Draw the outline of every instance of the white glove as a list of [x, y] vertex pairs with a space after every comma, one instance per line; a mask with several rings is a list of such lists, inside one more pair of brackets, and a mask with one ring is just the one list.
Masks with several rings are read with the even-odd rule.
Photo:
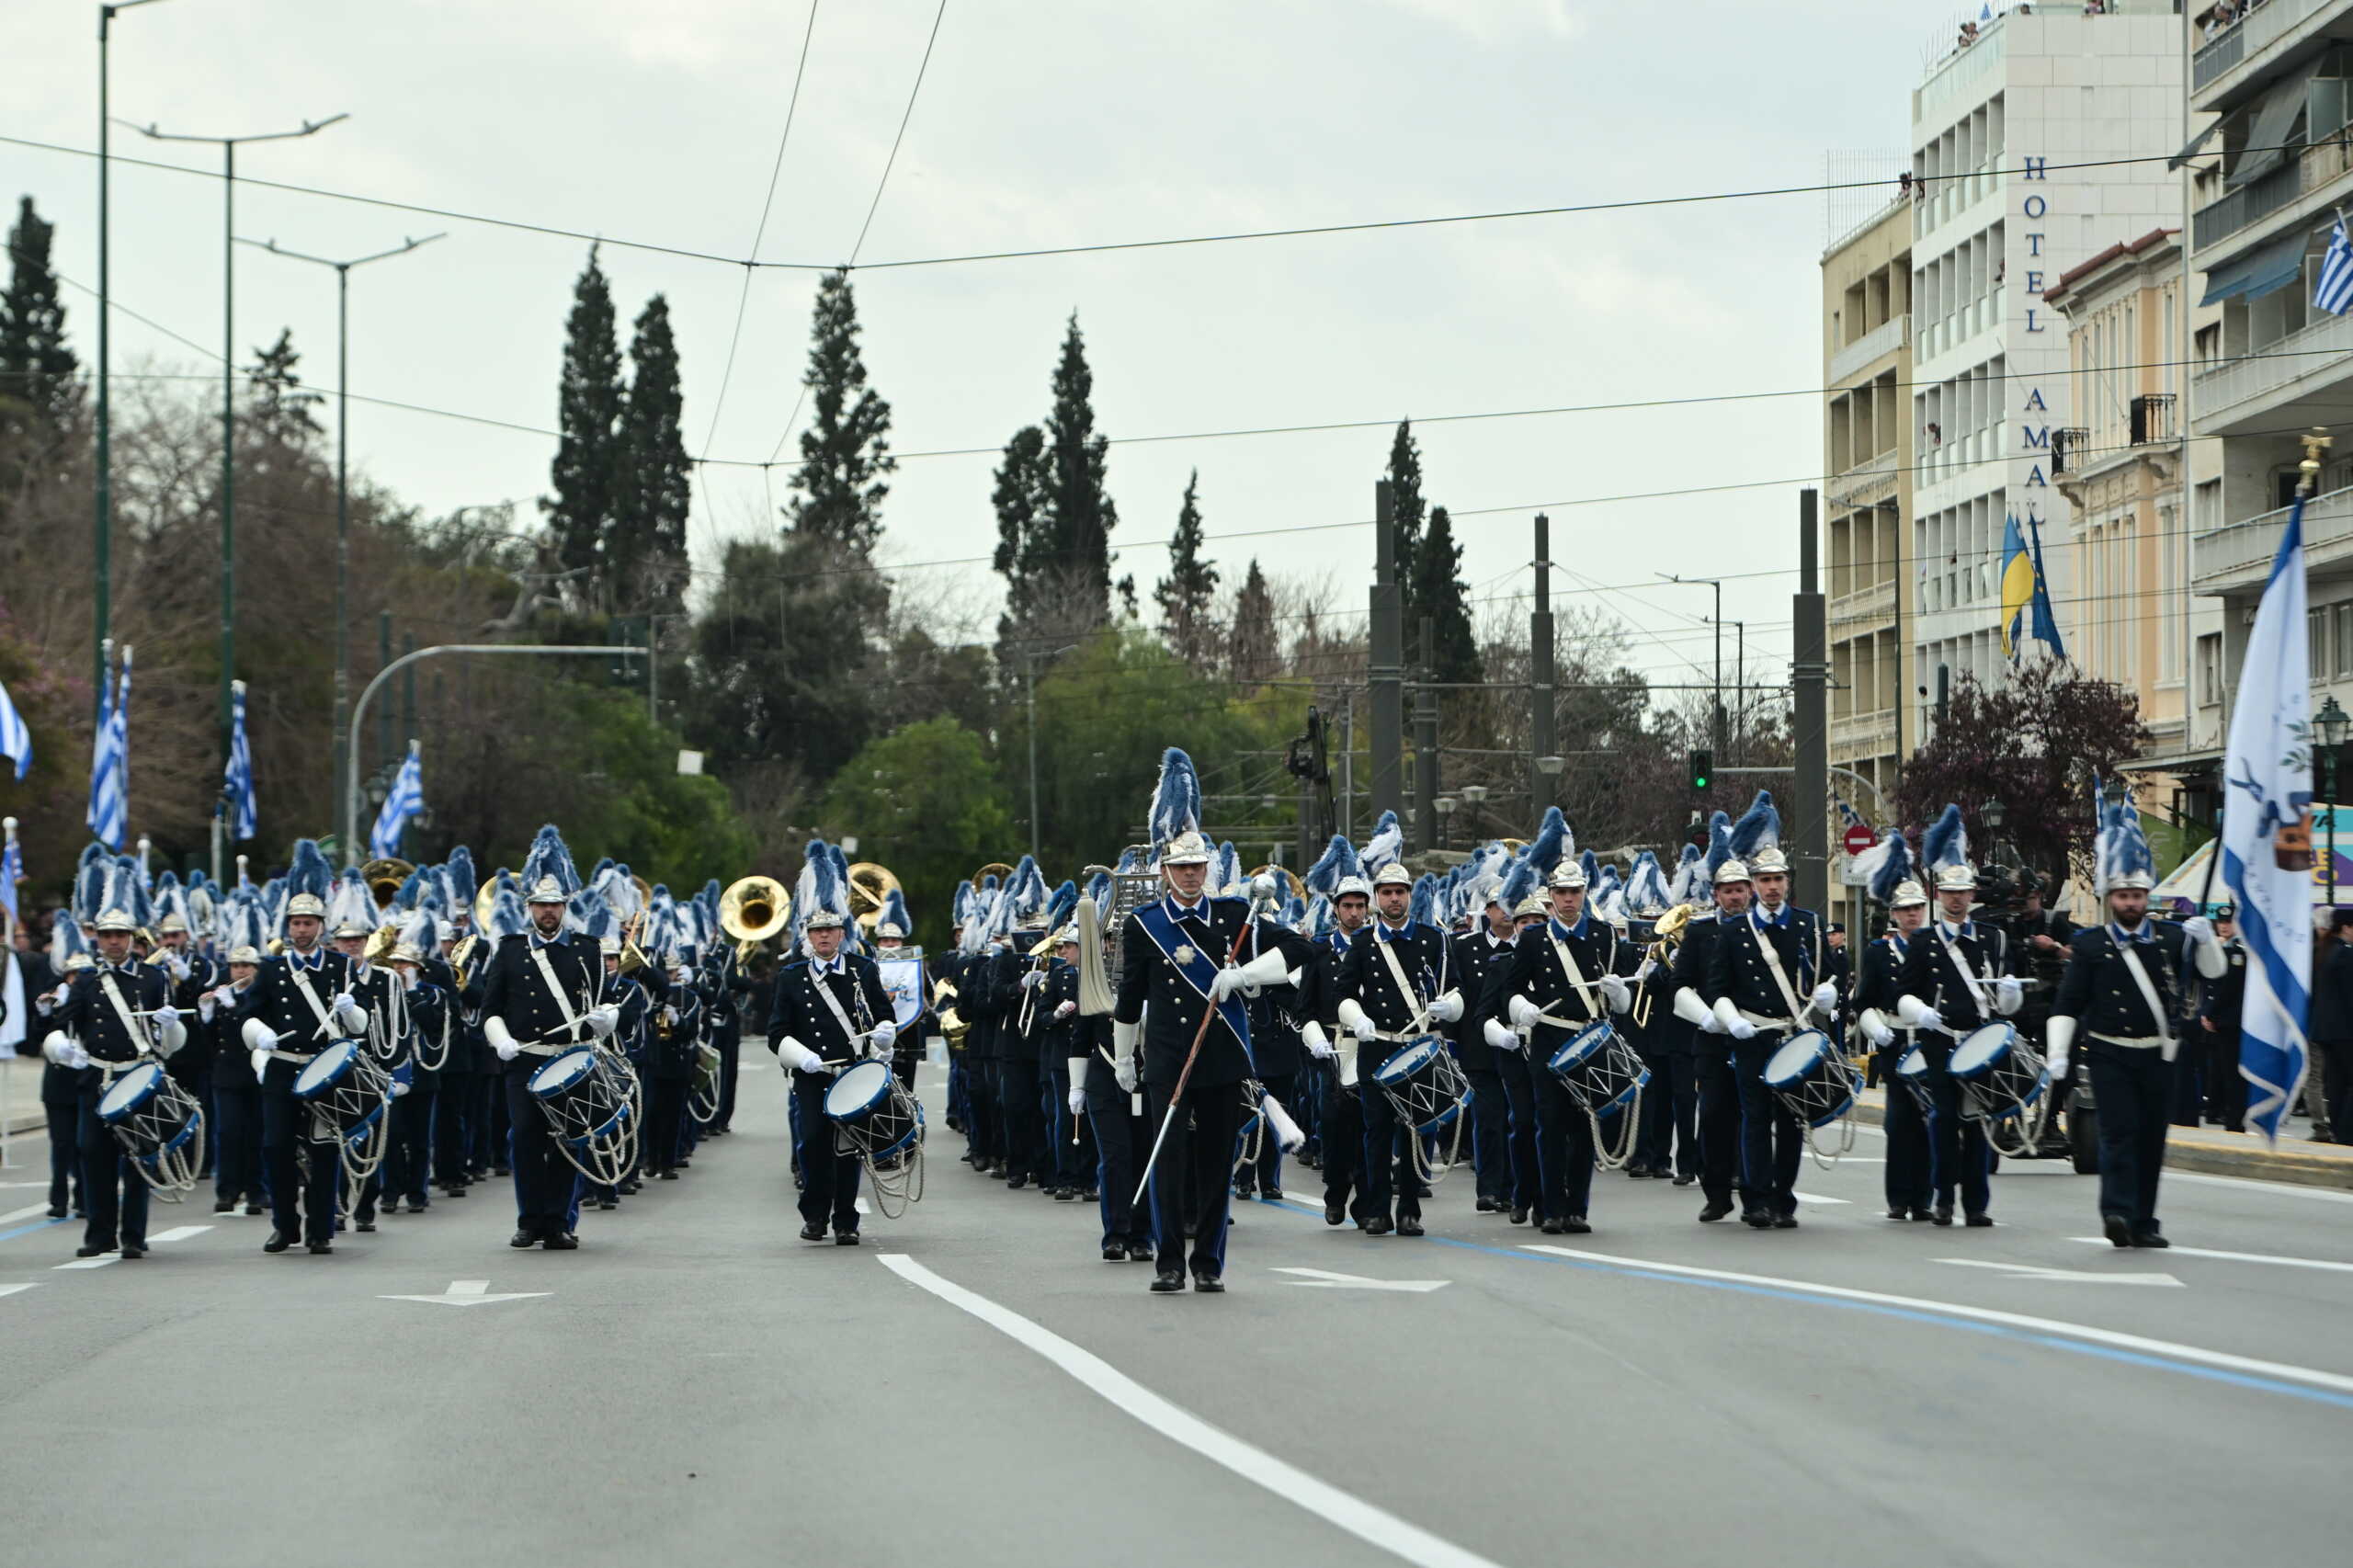
[[2023, 992], [2021, 983], [2015, 977], [2003, 977], [1996, 981], [1995, 992], [1995, 1007], [1996, 1012], [2005, 1017], [2015, 1014], [2022, 1005]]
[[1914, 1022], [1914, 1028], [1940, 1032], [1949, 1032], [1939, 1012], [1936, 1009], [1923, 1006]]
[[898, 1033], [898, 1027], [893, 1020], [886, 1020], [876, 1025], [870, 1033], [869, 1039], [873, 1049], [877, 1053], [889, 1051], [892, 1047]]
[[355, 1036], [364, 1033], [368, 1026], [368, 1016], [366, 1010], [360, 1006], [351, 994], [347, 992], [337, 995], [330, 1006], [335, 1021], [347, 1034]]
[[266, 1078], [267, 1066], [271, 1059], [269, 1051], [257, 1049], [252, 1051], [250, 1059], [254, 1073], [257, 1080]]
[[220, 1003], [211, 992], [200, 994], [197, 1002], [198, 1012], [200, 1021], [208, 1025], [211, 1022]]
[[493, 1015], [483, 1020], [483, 1033], [485, 1040], [492, 1047], [498, 1060], [503, 1062], [512, 1062], [520, 1053], [520, 1044], [512, 1038], [511, 1032], [502, 1017]]
[[1073, 1117], [1086, 1115], [1087, 1108], [1086, 1093], [1083, 1084], [1074, 1083], [1067, 1098], [1067, 1106]]
[[2182, 927], [2185, 935], [2190, 941], [2202, 944], [2213, 942], [2216, 938], [2215, 930], [2211, 920], [2203, 915], [2196, 915], [2185, 921]]
[[1725, 1032], [1736, 1040], [1747, 1040], [1753, 1039], [1757, 1032], [1755, 1025], [1745, 1018], [1736, 1017], [1724, 1025]]
[[237, 994], [235, 987], [232, 984], [224, 983], [210, 994], [219, 1005], [232, 1007], [235, 1005]]
[[1886, 1025], [1881, 1016], [1874, 1009], [1866, 1009], [1859, 1017], [1858, 1022], [1865, 1035], [1876, 1048], [1884, 1049], [1893, 1044], [1895, 1038], [1894, 1031]]
[[1677, 1017], [1693, 1025], [1703, 1033], [1722, 1033], [1721, 1027], [1709, 1005], [1688, 987], [1680, 987], [1676, 991], [1671, 1003], [1672, 1010]]
[[1336, 1020], [1343, 1028], [1361, 1040], [1372, 1037], [1375, 1031], [1370, 1020], [1359, 1003], [1353, 999], [1343, 998], [1335, 1006]]
[[72, 1057], [78, 1048], [73, 1038], [63, 1031], [50, 1033], [44, 1043], [44, 1054], [50, 1062], [62, 1067], [73, 1066]]
[[1838, 994], [1835, 983], [1824, 981], [1814, 989], [1811, 998], [1815, 1011], [1827, 1016], [1837, 1006]]
[[1210, 994], [1213, 1003], [1221, 1003], [1246, 985], [1246, 979], [1239, 966], [1229, 964], [1217, 971], [1210, 986]]
[[1521, 1047], [1519, 1038], [1501, 1020], [1490, 1017], [1483, 1025], [1483, 1037], [1487, 1044], [1498, 1050], [1518, 1051]]
[[1047, 977], [1043, 970], [1031, 970], [1021, 976], [1018, 983], [1020, 989], [1027, 990], [1034, 989], [1043, 984]]
[[392, 1098], [403, 1097], [410, 1092], [412, 1085], [408, 1081], [395, 1078], [389, 1085], [389, 1094]]
[[1532, 1027], [1541, 1016], [1541, 1008], [1527, 996], [1515, 994], [1508, 999], [1506, 1008], [1507, 1017], [1513, 1026], [1522, 1028]]
[[241, 1032], [242, 1040], [250, 1050], [266, 1052], [276, 1050], [278, 1043], [278, 1036], [258, 1018], [249, 1018], [244, 1024]]
[[607, 1039], [614, 1032], [620, 1015], [620, 1008], [616, 1004], [605, 1003], [589, 1011], [582, 1020], [590, 1034], [599, 1040]]
[[823, 1070], [824, 1062], [820, 1055], [788, 1035], [779, 1040], [778, 1052], [780, 1063], [788, 1073], [794, 1071], [815, 1072]]
[[2048, 1020], [2046, 1027], [2046, 1059], [2052, 1084], [2062, 1082], [2066, 1077], [2070, 1060], [2070, 1047], [2077, 1028], [2077, 1019], [2071, 1017], [2054, 1016]]
[[1713, 1013], [1721, 1031], [1735, 1040], [1744, 1040], [1755, 1038], [1756, 1027], [1744, 1017], [1734, 1003], [1728, 997], [1718, 998], [1713, 1006]]
[[1913, 995], [1904, 994], [1897, 997], [1897, 1018], [1904, 1027], [1917, 1030], [1922, 1028], [1943, 1032], [1944, 1027], [1940, 1014]]
[[1312, 1057], [1318, 1060], [1331, 1060], [1335, 1054], [1334, 1047], [1318, 1021], [1311, 1019], [1302, 1025], [1300, 1033]]
[[1622, 1015], [1630, 1009], [1631, 999], [1631, 990], [1626, 980], [1619, 975], [1611, 973], [1602, 975], [1599, 980], [1599, 986], [1603, 993], [1609, 1011]]
[[1442, 1024], [1450, 1024], [1460, 1020], [1464, 1011], [1464, 1005], [1459, 991], [1449, 990], [1431, 1001], [1428, 1006], [1428, 1016], [1432, 1021]]
[[186, 1042], [186, 1028], [177, 1014], [165, 1013], [150, 1019], [156, 1053], [161, 1058], [167, 1059], [177, 1051]]
[[1071, 999], [1066, 999], [1056, 1006], [1051, 1016], [1056, 1020], [1065, 1019], [1077, 1012], [1077, 1003]]
[[1135, 1060], [1132, 1056], [1121, 1058], [1115, 1062], [1115, 1081], [1122, 1091], [1132, 1094], [1138, 1089], [1139, 1082]]

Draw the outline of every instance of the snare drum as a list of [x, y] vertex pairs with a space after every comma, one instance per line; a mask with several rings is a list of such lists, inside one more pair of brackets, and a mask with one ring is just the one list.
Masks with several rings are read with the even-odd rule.
[[199, 1103], [154, 1062], [142, 1062], [119, 1075], [99, 1100], [96, 1112], [131, 1158], [152, 1167], [200, 1135], [203, 1119]]
[[1651, 1074], [1631, 1044], [1624, 1040], [1608, 1020], [1597, 1020], [1573, 1035], [1550, 1056], [1548, 1067], [1588, 1113], [1597, 1118], [1616, 1112], [1632, 1102], [1648, 1082]]
[[1858, 1077], [1841, 1059], [1832, 1040], [1821, 1030], [1808, 1029], [1792, 1034], [1767, 1061], [1761, 1080], [1799, 1120], [1810, 1128], [1821, 1128], [1846, 1116], [1857, 1099]]
[[1933, 1093], [1928, 1078], [1928, 1062], [1925, 1051], [1916, 1044], [1907, 1050], [1893, 1067], [1893, 1076], [1908, 1092], [1923, 1116], [1932, 1116], [1934, 1112]]
[[1443, 1036], [1428, 1033], [1404, 1045], [1370, 1074], [1370, 1080], [1390, 1101], [1399, 1119], [1419, 1135], [1428, 1135], [1444, 1129], [1460, 1116], [1472, 1096], [1468, 1080], [1450, 1053]]
[[615, 1134], [629, 1119], [629, 1097], [625, 1085], [595, 1049], [582, 1044], [553, 1057], [531, 1074], [526, 1083], [529, 1093], [538, 1100], [559, 1141], [577, 1152], [594, 1140]]
[[872, 1060], [857, 1063], [837, 1075], [824, 1092], [824, 1109], [844, 1142], [870, 1164], [885, 1166], [912, 1153], [922, 1140], [926, 1124], [920, 1104], [899, 1084], [887, 1061]]
[[2010, 1023], [1994, 1022], [1975, 1029], [1955, 1045], [1948, 1062], [1948, 1072], [1961, 1087], [1967, 1115], [1998, 1121], [2028, 1113], [2046, 1091], [2050, 1076], [2044, 1062]]
[[356, 1040], [345, 1040], [329, 1044], [298, 1072], [291, 1091], [294, 1097], [311, 1104], [342, 1142], [355, 1142], [364, 1139], [385, 1112], [390, 1097], [390, 1075], [386, 1068]]

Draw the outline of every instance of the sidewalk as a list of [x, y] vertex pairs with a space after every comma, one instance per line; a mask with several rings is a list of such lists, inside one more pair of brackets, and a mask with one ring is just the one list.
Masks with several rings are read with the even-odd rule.
[[[2284, 1125], [2278, 1149], [2270, 1149], [2254, 1133], [2232, 1134], [2214, 1127], [2173, 1127], [2168, 1132], [2165, 1165], [2169, 1168], [2204, 1174], [2353, 1190], [2353, 1148], [2309, 1142], [2310, 1122], [2296, 1117]], [[1883, 1090], [1865, 1089], [1858, 1101], [1858, 1119], [1876, 1126], [1883, 1120]]]
[[0, 1053], [0, 1122], [12, 1137], [42, 1131], [46, 1119], [40, 1102], [40, 1087], [46, 1062], [39, 1055], [20, 1056]]

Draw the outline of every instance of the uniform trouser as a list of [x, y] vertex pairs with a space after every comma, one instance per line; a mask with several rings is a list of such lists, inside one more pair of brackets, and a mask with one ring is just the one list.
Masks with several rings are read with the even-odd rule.
[[341, 1163], [339, 1147], [333, 1142], [309, 1144], [305, 1172], [302, 1145], [309, 1141], [313, 1120], [312, 1106], [292, 1096], [291, 1088], [297, 1070], [293, 1063], [276, 1060], [268, 1062], [268, 1079], [261, 1092], [263, 1168], [269, 1187], [274, 1230], [290, 1243], [297, 1238], [312, 1243], [331, 1243], [335, 1224]]
[[1389, 1096], [1369, 1081], [1361, 1085], [1364, 1129], [1361, 1185], [1363, 1210], [1369, 1217], [1383, 1217], [1391, 1214], [1392, 1185], [1396, 1187], [1394, 1201], [1395, 1218], [1420, 1218], [1419, 1183], [1409, 1165], [1398, 1179], [1396, 1166], [1401, 1146], [1401, 1124]]
[[529, 1090], [529, 1073], [541, 1063], [537, 1058], [517, 1058], [530, 1063], [529, 1069], [507, 1071], [504, 1075], [504, 1096], [510, 1126], [509, 1161], [515, 1185], [518, 1230], [542, 1238], [565, 1233], [575, 1202], [579, 1174], [562, 1155], [541, 1104]]
[[1506, 1150], [1507, 1170], [1501, 1190], [1512, 1210], [1531, 1210], [1537, 1206], [1540, 1186], [1540, 1169], [1538, 1162], [1536, 1090], [1531, 1064], [1521, 1051], [1498, 1050], [1495, 1056], [1497, 1075], [1506, 1097], [1508, 1119]]
[[2201, 1124], [2204, 1100], [2211, 1091], [2209, 1062], [2200, 1040], [2203, 1032], [2195, 1019], [2185, 1025], [2177, 1021], [2176, 1029], [2183, 1035], [2183, 1048], [2175, 1063], [2169, 1090], [2171, 1120], [2178, 1125], [2195, 1127]]
[[2238, 1029], [2225, 1027], [2208, 1033], [2200, 1023], [2191, 1025], [2195, 1038], [2201, 1039], [2205, 1070], [2207, 1115], [2220, 1119], [2228, 1131], [2244, 1131], [2247, 1083], [2239, 1072], [2240, 1037]]
[[2322, 1059], [2320, 1067], [2323, 1094], [2332, 1127], [2332, 1135], [2338, 1143], [2353, 1143], [2353, 1040], [2321, 1041], [2317, 1048]]
[[389, 1145], [383, 1162], [384, 1188], [395, 1200], [406, 1199], [421, 1205], [428, 1201], [432, 1124], [440, 1096], [438, 1082], [425, 1080], [413, 1083], [407, 1094], [393, 1101], [390, 1108]]
[[1983, 1119], [1965, 1116], [1961, 1085], [1951, 1077], [1941, 1060], [1932, 1054], [1928, 1077], [1933, 1101], [1930, 1129], [1932, 1182], [1937, 1208], [1952, 1209], [1957, 1187], [1963, 1210], [1970, 1214], [1984, 1213], [1990, 1205], [1991, 1151]]
[[1322, 1121], [1323, 1170], [1326, 1204], [1348, 1203], [1352, 1216], [1362, 1219], [1369, 1212], [1359, 1175], [1364, 1160], [1364, 1125], [1362, 1096], [1369, 1091], [1361, 1085], [1342, 1088], [1334, 1081], [1327, 1083]]
[[1700, 1057], [1691, 1051], [1673, 1050], [1666, 1058], [1666, 1082], [1674, 1139], [1673, 1167], [1676, 1176], [1696, 1178], [1700, 1175], [1701, 1158], [1698, 1141]]
[[826, 1074], [795, 1074], [793, 1098], [800, 1105], [803, 1133], [802, 1164], [804, 1181], [798, 1206], [804, 1221], [822, 1225], [829, 1222], [837, 1234], [856, 1233], [860, 1221], [856, 1206], [861, 1165], [856, 1153], [840, 1152], [835, 1121], [824, 1113], [824, 1095], [833, 1079]]
[[657, 1176], [673, 1168], [679, 1154], [688, 1082], [676, 1076], [654, 1076], [646, 1081], [647, 1115], [642, 1158], [646, 1168]]
[[1094, 1179], [1097, 1187], [1103, 1245], [1149, 1244], [1152, 1229], [1149, 1207], [1134, 1203], [1139, 1171], [1153, 1131], [1146, 1119], [1129, 1111], [1130, 1097], [1122, 1093], [1112, 1110], [1090, 1108], [1087, 1114], [1097, 1161]]
[[920, 1059], [918, 1054], [902, 1051], [894, 1054], [892, 1063], [893, 1074], [902, 1086], [913, 1093], [915, 1086], [917, 1069]]
[[721, 1054], [719, 1106], [710, 1129], [715, 1131], [730, 1129], [737, 1096], [737, 1074], [740, 1057], [741, 1028], [739, 1024], [732, 1024], [714, 1031], [713, 1041]]
[[433, 1130], [433, 1179], [446, 1187], [464, 1184], [469, 1180], [467, 1152], [468, 1133], [473, 1119], [472, 1103], [478, 1074], [468, 1074], [445, 1076], [436, 1098]]
[[996, 1066], [1003, 1144], [1008, 1177], [1043, 1174], [1034, 1169], [1041, 1142], [1039, 1069], [1035, 1061], [1014, 1058], [999, 1062]]
[[1051, 1178], [1050, 1185], [1058, 1190], [1083, 1186], [1095, 1165], [1090, 1152], [1084, 1148], [1085, 1119], [1072, 1116], [1068, 1104], [1071, 1084], [1067, 1067], [1055, 1066], [1041, 1069], [1041, 1087], [1044, 1095], [1050, 1163], [1046, 1169]]
[[1665, 1172], [1670, 1165], [1674, 1130], [1670, 1057], [1665, 1051], [1639, 1052], [1651, 1076], [1643, 1091], [1631, 1164], [1640, 1168]]
[[[1933, 1159], [1927, 1119], [1914, 1091], [1885, 1071], [1881, 1072], [1885, 1091], [1883, 1126], [1886, 1148], [1883, 1181], [1885, 1199], [1889, 1209], [1927, 1209], [1934, 1185]], [[1874, 1059], [1892, 1056], [1892, 1051], [1875, 1052]]]
[[[1256, 1158], [1245, 1163], [1242, 1156], [1252, 1152], [1249, 1139], [1243, 1140], [1243, 1146], [1236, 1150], [1231, 1176], [1237, 1193], [1245, 1195], [1258, 1188], [1280, 1190], [1283, 1152], [1272, 1123], [1263, 1118], [1254, 1136], [1256, 1141]], [[1284, 1105], [1287, 1114], [1297, 1093], [1297, 1074], [1275, 1074], [1257, 1080], [1264, 1091]], [[1250, 1113], [1246, 1108], [1241, 1113], [1245, 1123]]]
[[51, 1179], [49, 1207], [58, 1210], [67, 1209], [70, 1198], [74, 1209], [86, 1209], [80, 1157], [78, 1097], [42, 1101], [50, 1151]]
[[1703, 1037], [1696, 1061], [1699, 1176], [1703, 1193], [1711, 1202], [1730, 1203], [1736, 1189], [1746, 1199], [1748, 1188], [1744, 1165], [1745, 1092], [1733, 1064], [1730, 1046], [1719, 1037]]
[[119, 1237], [123, 1245], [145, 1246], [150, 1189], [108, 1128], [98, 1119], [97, 1107], [105, 1090], [94, 1084], [81, 1086], [77, 1092], [77, 1135], [86, 1218], [85, 1245], [113, 1248]]
[[1508, 1201], [1512, 1182], [1510, 1145], [1510, 1109], [1499, 1074], [1491, 1068], [1465, 1073], [1472, 1090], [1470, 1142], [1475, 1179], [1475, 1197], [1494, 1201]]
[[947, 1115], [965, 1130], [969, 1146], [972, 1141], [966, 1063], [962, 1053], [951, 1053], [949, 1062], [947, 1097]]
[[1593, 1119], [1550, 1068], [1533, 1074], [1536, 1104], [1537, 1149], [1540, 1180], [1539, 1217], [1545, 1219], [1583, 1218], [1588, 1213], [1596, 1157]]
[[2157, 1048], [2120, 1048], [2095, 1040], [2088, 1045], [2086, 1056], [2097, 1114], [2100, 1166], [2099, 1209], [2103, 1216], [2121, 1216], [2135, 1230], [2154, 1226], [2156, 1191], [2165, 1152], [2174, 1071]]
[[1740, 1165], [1746, 1187], [1745, 1199], [1750, 1210], [1779, 1216], [1794, 1215], [1797, 1204], [1792, 1189], [1804, 1152], [1803, 1127], [1763, 1080], [1764, 1068], [1783, 1041], [1781, 1035], [1759, 1033], [1754, 1040], [1734, 1042], [1733, 1073], [1737, 1085], [1740, 1118]]
[[995, 1061], [986, 1058], [966, 1060], [967, 1111], [967, 1134], [976, 1165], [984, 1166], [1002, 1157], [999, 1128], [1000, 1119]]
[[[1149, 1195], [1157, 1271], [1182, 1272], [1187, 1267], [1186, 1228], [1189, 1219], [1194, 1228], [1189, 1267], [1198, 1276], [1221, 1277], [1223, 1268], [1232, 1189], [1227, 1179], [1240, 1127], [1241, 1097], [1232, 1084], [1206, 1085], [1189, 1085], [1182, 1114], [1169, 1131], [1152, 1172]], [[1173, 1085], [1147, 1084], [1149, 1141], [1166, 1119]]]

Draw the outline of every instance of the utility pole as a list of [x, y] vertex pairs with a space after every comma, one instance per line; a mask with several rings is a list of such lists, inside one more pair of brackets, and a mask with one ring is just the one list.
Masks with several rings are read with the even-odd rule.
[[1376, 579], [1370, 592], [1369, 667], [1371, 711], [1371, 753], [1370, 811], [1375, 821], [1385, 811], [1403, 812], [1402, 751], [1404, 743], [1402, 591], [1396, 580], [1397, 550], [1394, 500], [1390, 481], [1376, 482]]
[[1408, 841], [1423, 852], [1437, 846], [1440, 824], [1437, 805], [1439, 790], [1438, 696], [1429, 662], [1435, 641], [1434, 617], [1422, 616], [1418, 625], [1420, 676], [1415, 702], [1415, 802], [1413, 831]]
[[1531, 711], [1529, 780], [1531, 824], [1540, 821], [1547, 808], [1555, 803], [1552, 795], [1554, 775], [1545, 772], [1536, 759], [1555, 755], [1555, 639], [1549, 602], [1549, 517], [1540, 513], [1534, 517], [1534, 606], [1530, 624]]
[[1793, 901], [1820, 905], [1829, 898], [1828, 808], [1826, 604], [1818, 584], [1817, 491], [1810, 487], [1800, 492], [1801, 583], [1792, 601], [1794, 629], [1792, 668], [1794, 722]]
[[[267, 242], [236, 241], [258, 246], [277, 256], [333, 267], [337, 276], [338, 360], [336, 483], [337, 486], [335, 614], [335, 647], [334, 722], [338, 775], [335, 783], [338, 800], [356, 798], [356, 780], [340, 770], [357, 760], [356, 733], [347, 742], [347, 722], [349, 715], [349, 655], [347, 609], [348, 522], [347, 452], [348, 366], [348, 275], [354, 267], [406, 254], [446, 236], [437, 233], [421, 239], [405, 239], [402, 245], [353, 259], [340, 261], [282, 249], [273, 238]], [[347, 865], [356, 863], [357, 845], [342, 846]]]
[[1726, 712], [1723, 696], [1722, 645], [1722, 580], [1688, 578], [1669, 574], [1654, 574], [1668, 582], [1685, 585], [1709, 585], [1713, 591], [1713, 611], [1710, 619], [1714, 633], [1714, 667], [1711, 744], [1718, 753], [1729, 756], [1726, 742]]

